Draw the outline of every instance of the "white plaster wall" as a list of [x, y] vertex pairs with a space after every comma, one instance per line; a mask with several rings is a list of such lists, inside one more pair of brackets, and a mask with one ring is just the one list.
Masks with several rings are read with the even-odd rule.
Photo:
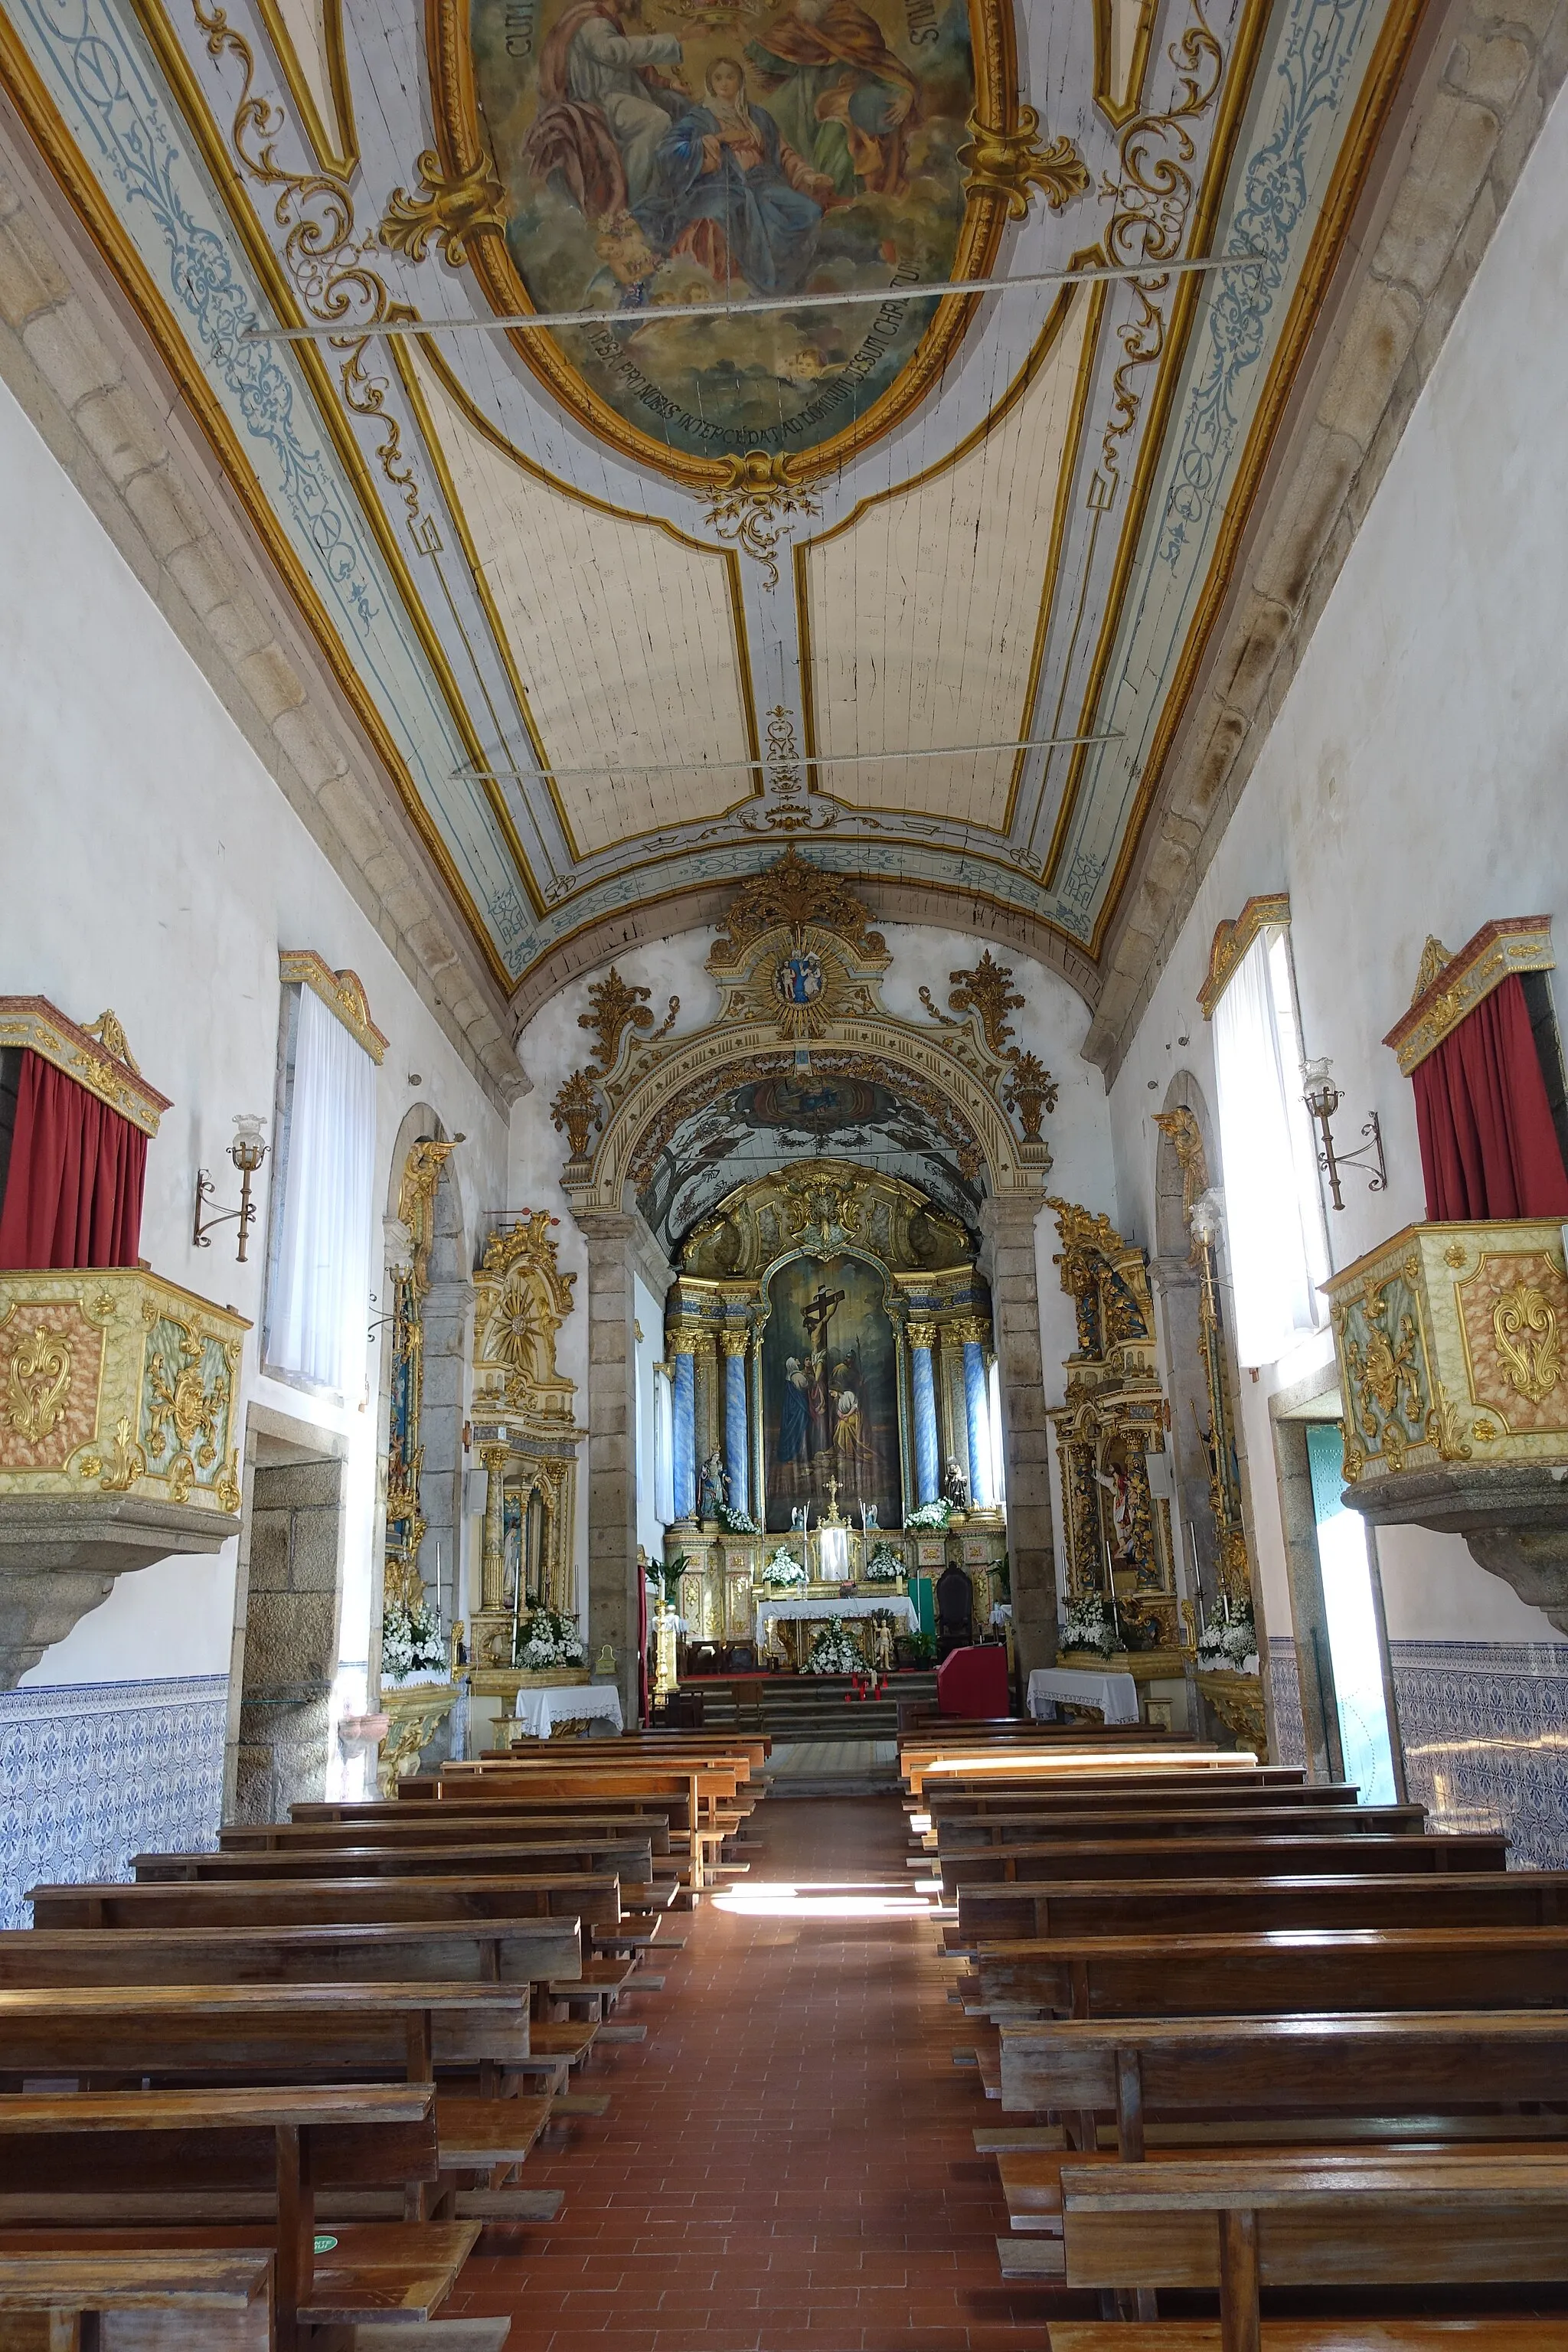
[[[1557, 195], [1568, 163], [1568, 103], [1559, 98], [1362, 527], [1110, 1094], [1120, 1190], [1133, 1231], [1151, 1238], [1157, 1109], [1172, 1071], [1186, 1063], [1215, 1101], [1209, 1034], [1195, 1004], [1215, 926], [1255, 893], [1288, 888], [1305, 1053], [1331, 1055], [1343, 1100], [1335, 1132], [1349, 1146], [1372, 1108], [1380, 1114], [1391, 1177], [1387, 1195], [1372, 1195], [1354, 1171], [1345, 1178], [1345, 1212], [1328, 1217], [1334, 1265], [1340, 1267], [1425, 1212], [1412, 1091], [1381, 1039], [1409, 1003], [1426, 934], [1456, 950], [1490, 918], [1550, 913], [1562, 934], [1568, 880], [1563, 778], [1568, 745], [1568, 579], [1563, 562], [1562, 517], [1568, 509], [1568, 443], [1543, 423], [1557, 414], [1568, 320], [1568, 252]], [[1405, 1528], [1380, 1538], [1392, 1635], [1411, 1639], [1556, 1640], [1548, 1621], [1478, 1568], [1460, 1541]], [[1302, 1376], [1302, 1363], [1240, 1383], [1258, 1534], [1266, 1610], [1279, 1630], [1289, 1624], [1266, 1411], [1269, 1391]]]
[[[237, 1197], [237, 1179], [225, 1156], [235, 1111], [257, 1110], [272, 1125], [279, 1017], [279, 947], [310, 947], [363, 978], [375, 1020], [391, 1040], [378, 1079], [377, 1220], [387, 1188], [394, 1141], [406, 1108], [423, 1098], [465, 1142], [459, 1156], [464, 1199], [489, 1205], [502, 1198], [507, 1125], [451, 1047], [393, 956], [286, 803], [159, 613], [8, 393], [0, 393], [0, 992], [44, 993], [79, 1020], [113, 1006], [149, 1078], [174, 1100], [149, 1152], [142, 1251], [156, 1272], [260, 1322], [269, 1162], [259, 1180], [259, 1215], [247, 1264], [237, 1264], [232, 1225], [198, 1251], [190, 1239], [195, 1168], [212, 1169], [226, 1205]], [[166, 1561], [129, 1578], [26, 1678], [40, 1685], [226, 1673], [230, 1661], [236, 1547], [210, 1559]], [[376, 1549], [378, 1343], [370, 1351], [367, 1403], [343, 1410], [258, 1375], [256, 1331], [245, 1347], [241, 1398], [348, 1435], [348, 1525], [339, 1706], [362, 1708]]]

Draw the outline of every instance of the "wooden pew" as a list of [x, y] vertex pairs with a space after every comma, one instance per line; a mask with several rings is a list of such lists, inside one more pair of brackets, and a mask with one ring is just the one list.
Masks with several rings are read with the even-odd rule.
[[1508, 1840], [1498, 1832], [1450, 1832], [1420, 1836], [1401, 1835], [1193, 1838], [1059, 1838], [1048, 1843], [942, 1854], [939, 1857], [943, 1892], [949, 1899], [964, 1889], [988, 1885], [1089, 1879], [1207, 1876], [1250, 1880], [1281, 1873], [1311, 1875], [1394, 1874], [1406, 1875], [1505, 1872]]
[[1268, 1780], [1149, 1775], [1131, 1785], [1102, 1775], [1041, 1788], [984, 1790], [972, 1794], [962, 1787], [932, 1787], [921, 1805], [934, 1829], [950, 1821], [999, 1821], [1038, 1813], [1067, 1818], [1087, 1811], [1121, 1809], [1131, 1804], [1154, 1809], [1290, 1811], [1356, 1806], [1360, 1792], [1354, 1783], [1279, 1784]]
[[1241, 2015], [1420, 2009], [1568, 2008], [1568, 1929], [1500, 1927], [1489, 1928], [1412, 1928], [1215, 1936], [1064, 1939], [987, 1946], [976, 1957], [976, 2007], [1083, 2018]]
[[407, 1984], [351, 1981], [328, 1984], [91, 1985], [8, 1988], [0, 1991], [0, 2079], [19, 2088], [27, 2076], [66, 2074], [299, 2081], [383, 2077], [428, 2084], [437, 2066], [470, 2072], [526, 2067], [531, 2054], [527, 1988], [495, 1984]]
[[132, 1860], [138, 1884], [223, 1882], [262, 1883], [342, 1877], [447, 1877], [468, 1872], [490, 1877], [614, 1874], [626, 1884], [647, 1887], [654, 1882], [649, 1841], [645, 1837], [592, 1844], [549, 1844], [478, 1843], [445, 1839], [425, 1845], [359, 1845], [324, 1850], [140, 1854]]
[[[1261, 2352], [1260, 2287], [1548, 2283], [1568, 2281], [1568, 2154], [1510, 2148], [1461, 2153], [1251, 2156], [1152, 2166], [1068, 2166], [1064, 2170], [1066, 2282], [1070, 2287], [1219, 2290], [1220, 2321], [1206, 2338], [1222, 2352]], [[1128, 2329], [1051, 2325], [1051, 2352], [1126, 2352]], [[1420, 2342], [1385, 2321], [1362, 2333], [1364, 2345]], [[1148, 2347], [1170, 2344], [1165, 2327], [1131, 2330]]]
[[[920, 1796], [930, 1783], [961, 1780], [975, 1785], [1026, 1785], [1039, 1780], [1068, 1779], [1086, 1773], [1106, 1773], [1109, 1748], [1064, 1748], [1060, 1749], [1005, 1750], [986, 1757], [976, 1753], [955, 1755], [938, 1749], [900, 1759], [900, 1772], [912, 1794]], [[1118, 1777], [1136, 1778], [1141, 1772], [1249, 1773], [1260, 1768], [1249, 1751], [1161, 1749], [1140, 1745], [1117, 1751], [1114, 1765]]]
[[257, 1923], [239, 1928], [82, 1928], [0, 1935], [0, 1987], [142, 1984], [394, 1982], [495, 1982], [518, 1986], [568, 1983], [584, 1976], [581, 1937], [575, 1920], [496, 1920], [279, 1927]]
[[1504, 2111], [1568, 2103], [1568, 2032], [1550, 2011], [1463, 2011], [1320, 2016], [1068, 2021], [1001, 2026], [1001, 2100], [1005, 2109], [1085, 2116], [1114, 2113], [1123, 2159], [1141, 2160], [1145, 2120], [1206, 2113], [1427, 2116], [1456, 2111]]
[[[347, 2186], [387, 2183], [404, 2191], [438, 2178], [433, 2094], [429, 2088], [306, 2090], [291, 2086], [279, 2090], [144, 2092], [0, 2097], [0, 2214], [8, 2225], [3, 2259], [15, 2257], [17, 2212], [42, 2204], [54, 2231], [64, 2211], [111, 2217], [111, 2229], [137, 2221], [143, 2246], [165, 2256], [177, 2246], [178, 2208], [227, 2221], [234, 2206], [263, 2204], [268, 2219], [255, 2235], [276, 2251], [275, 2290], [278, 2352], [286, 2352], [321, 2307], [317, 2286], [365, 2320], [400, 2307], [389, 2287], [395, 2271], [417, 2286], [419, 2313], [443, 2300], [478, 2235], [478, 2225], [405, 2226], [395, 2232], [395, 2255], [384, 2254], [370, 2282], [340, 2250], [332, 2284], [317, 2280], [315, 2206], [317, 2195]], [[60, 2235], [48, 2250], [52, 2256], [90, 2257], [102, 2241]]]
[[1352, 1804], [1310, 1808], [1191, 1808], [1162, 1803], [1121, 1811], [1093, 1810], [996, 1817], [941, 1817], [934, 1827], [938, 1854], [1033, 1846], [1061, 1839], [1117, 1839], [1131, 1837], [1235, 1838], [1420, 1836], [1426, 1832], [1426, 1813], [1421, 1805], [1360, 1806]]
[[468, 1812], [442, 1806], [437, 1820], [420, 1809], [363, 1809], [370, 1818], [237, 1825], [219, 1831], [220, 1852], [311, 1852], [368, 1843], [382, 1847], [426, 1844], [437, 1836], [451, 1837], [460, 1831], [465, 1843], [607, 1843], [624, 1836], [646, 1837], [655, 1858], [670, 1852], [668, 1811], [637, 1813], [629, 1808], [618, 1814], [568, 1806], [546, 1812], [528, 1808]]
[[[270, 2352], [276, 2341], [272, 2258], [267, 2252], [176, 2248], [150, 2254], [132, 2250], [110, 2252], [63, 2247], [58, 2252], [0, 2252], [0, 2343], [7, 2352], [115, 2352], [115, 2331], [102, 2328], [105, 2315], [140, 2315], [136, 2341], [150, 2347], [178, 2344], [186, 2352], [205, 2352], [220, 2345], [226, 2352]], [[16, 2315], [36, 2315], [44, 2325], [35, 2331], [17, 2330]]]
[[463, 1875], [436, 1878], [291, 1879], [261, 1886], [239, 1881], [175, 1882], [154, 1885], [93, 1884], [35, 1887], [28, 1894], [37, 1927], [263, 1927], [549, 1917], [578, 1920], [589, 1937], [615, 1928], [621, 1919], [620, 1882], [615, 1875], [595, 1874], [546, 1878]]
[[1127, 1883], [1116, 1878], [969, 1887], [960, 1892], [953, 1948], [972, 1949], [994, 1942], [1103, 1935], [1254, 1932], [1397, 1927], [1486, 1927], [1496, 1925], [1568, 1927], [1568, 1873], [1514, 1872], [1363, 1874], [1358, 1870], [1340, 1875], [1290, 1873], [1246, 1879], [1198, 1876]]

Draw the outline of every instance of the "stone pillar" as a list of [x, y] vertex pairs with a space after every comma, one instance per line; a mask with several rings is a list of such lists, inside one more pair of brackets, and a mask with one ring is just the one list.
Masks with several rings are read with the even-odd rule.
[[910, 1323], [907, 1334], [910, 1352], [917, 1500], [921, 1505], [936, 1499], [940, 1491], [941, 1472], [932, 1356], [935, 1335], [934, 1327], [928, 1323]]
[[970, 1498], [976, 1508], [989, 1508], [995, 1499], [992, 1490], [988, 1386], [985, 1356], [985, 1326], [977, 1318], [968, 1318], [955, 1328], [962, 1341], [965, 1412], [970, 1465]]
[[637, 1262], [639, 1219], [621, 1211], [582, 1211], [575, 1218], [587, 1241], [589, 1337], [588, 1398], [588, 1580], [586, 1636], [591, 1661], [606, 1643], [614, 1648], [624, 1717], [628, 1727], [637, 1724], [639, 1595], [637, 1559], [636, 1462], [637, 1416], [634, 1267]]
[[497, 1612], [505, 1607], [504, 1506], [504, 1472], [510, 1450], [506, 1444], [481, 1445], [479, 1457], [488, 1475], [483, 1528], [481, 1567], [481, 1610]]
[[1016, 1634], [1022, 1672], [1054, 1662], [1057, 1645], [1057, 1604], [1049, 1454], [1034, 1228], [1042, 1202], [1028, 1195], [1005, 1195], [986, 1199], [982, 1211], [983, 1254], [981, 1267], [990, 1284], [1003, 1411], [1002, 1444], [1005, 1466], [1008, 1543]]
[[676, 1331], [670, 1339], [673, 1370], [672, 1423], [672, 1498], [675, 1521], [684, 1524], [695, 1518], [697, 1498], [696, 1474], [695, 1370], [690, 1333]]
[[749, 1511], [749, 1427], [747, 1405], [746, 1355], [751, 1339], [748, 1331], [726, 1329], [721, 1336], [724, 1368], [723, 1412], [725, 1462], [729, 1478], [729, 1492], [731, 1507]]

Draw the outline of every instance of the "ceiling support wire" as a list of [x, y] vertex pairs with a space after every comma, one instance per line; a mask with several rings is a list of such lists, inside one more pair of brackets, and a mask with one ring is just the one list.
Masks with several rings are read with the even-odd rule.
[[[1150, 276], [1148, 262], [1131, 266], [1099, 266], [953, 280], [924, 281], [910, 288], [844, 289], [830, 293], [746, 298], [739, 301], [658, 305], [660, 324], [690, 318], [710, 322], [730, 317], [947, 299], [956, 295], [1002, 295], [1023, 289], [1135, 279]], [[464, 317], [395, 319], [353, 323], [247, 327], [237, 338], [239, 343], [344, 340], [436, 333], [547, 331], [614, 323], [616, 314], [603, 309]], [[1262, 252], [1248, 252], [1162, 261], [1161, 275], [1187, 274], [1261, 267], [1270, 257]]]

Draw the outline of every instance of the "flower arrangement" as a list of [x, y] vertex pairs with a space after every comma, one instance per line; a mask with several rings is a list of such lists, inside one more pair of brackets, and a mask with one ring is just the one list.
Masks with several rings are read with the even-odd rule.
[[1062, 1622], [1060, 1643], [1064, 1650], [1094, 1651], [1108, 1655], [1124, 1645], [1103, 1594], [1092, 1590], [1076, 1593], [1068, 1602]]
[[780, 1545], [765, 1564], [763, 1570], [763, 1580], [765, 1585], [776, 1588], [805, 1585], [808, 1580], [805, 1567], [793, 1556], [786, 1548]]
[[1234, 1603], [1222, 1594], [1222, 1615], [1209, 1621], [1201, 1633], [1197, 1646], [1196, 1664], [1199, 1671], [1237, 1671], [1255, 1675], [1260, 1671], [1255, 1615], [1250, 1598]]
[[940, 1497], [919, 1506], [905, 1515], [904, 1527], [908, 1529], [942, 1531], [945, 1529], [951, 1518], [952, 1507], [945, 1497]]
[[447, 1676], [448, 1665], [444, 1639], [437, 1616], [426, 1605], [409, 1607], [395, 1601], [384, 1609], [382, 1643], [382, 1680], [388, 1685], [398, 1685], [422, 1681], [445, 1682]]
[[863, 1675], [866, 1662], [840, 1619], [835, 1618], [819, 1631], [813, 1641], [806, 1663], [806, 1671], [818, 1675]]
[[722, 1501], [716, 1506], [716, 1516], [721, 1528], [731, 1533], [748, 1534], [760, 1532], [756, 1522], [747, 1510]]
[[889, 1582], [896, 1581], [903, 1573], [903, 1563], [886, 1542], [881, 1542], [873, 1550], [865, 1565], [864, 1577], [867, 1581]]
[[548, 1608], [534, 1609], [518, 1626], [514, 1648], [514, 1664], [533, 1672], [559, 1665], [579, 1665], [584, 1662], [585, 1650], [575, 1621], [563, 1613]]

